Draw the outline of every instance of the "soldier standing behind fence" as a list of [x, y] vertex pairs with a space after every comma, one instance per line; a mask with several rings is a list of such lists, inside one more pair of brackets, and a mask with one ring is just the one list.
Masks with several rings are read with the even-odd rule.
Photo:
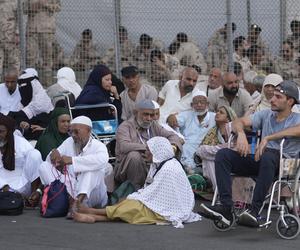
[[2, 79], [3, 69], [12, 68], [20, 69], [20, 52], [18, 46], [18, 42], [19, 38], [18, 34], [17, 17], [17, 0], [0, 0], [0, 11], [1, 15], [0, 18], [0, 79]]
[[[227, 24], [225, 24], [224, 27], [216, 31], [209, 40], [208, 44], [207, 53], [207, 63], [208, 69], [206, 70], [210, 71], [213, 68], [220, 68], [223, 72], [227, 71], [228, 65], [228, 57], [227, 36]], [[232, 22], [232, 32], [233, 34], [236, 29], [236, 24]]]
[[[35, 67], [40, 68], [45, 71], [44, 85], [49, 85], [51, 84], [50, 80], [52, 75], [51, 73], [53, 64], [53, 45], [55, 38], [56, 25], [55, 21], [56, 17], [55, 14], [60, 11], [61, 7], [60, 0], [26, 0], [24, 4], [24, 14], [28, 15], [26, 35], [27, 37], [26, 49], [27, 53], [27, 58], [26, 63], [28, 67]], [[41, 65], [39, 65], [39, 60], [41, 60]]]

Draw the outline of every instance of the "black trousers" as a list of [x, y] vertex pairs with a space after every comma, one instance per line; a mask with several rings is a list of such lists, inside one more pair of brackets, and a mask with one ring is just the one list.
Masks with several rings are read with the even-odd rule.
[[224, 206], [233, 207], [232, 194], [232, 188], [231, 173], [241, 176], [256, 176], [256, 185], [254, 191], [252, 203], [252, 208], [255, 212], [259, 211], [276, 174], [278, 173], [280, 155], [278, 150], [272, 149], [266, 149], [261, 158], [258, 162], [255, 161], [253, 155], [248, 155], [247, 157], [243, 157], [237, 152], [230, 149], [225, 148], [218, 151], [216, 155], [215, 161], [215, 165], [216, 179], [221, 202]]

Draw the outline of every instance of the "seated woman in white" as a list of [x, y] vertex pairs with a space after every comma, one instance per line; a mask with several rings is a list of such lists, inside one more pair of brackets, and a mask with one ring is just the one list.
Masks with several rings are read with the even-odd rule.
[[21, 193], [27, 199], [29, 206], [37, 206], [42, 191], [39, 189], [40, 183], [38, 168], [42, 161], [39, 151], [35, 150], [31, 144], [24, 138], [14, 133], [15, 121], [11, 118], [4, 115], [0, 114], [0, 190], [5, 191], [12, 191]]
[[154, 137], [147, 141], [148, 150], [145, 152], [145, 156], [148, 160], [153, 162], [150, 169], [144, 188], [138, 190], [138, 191], [131, 194], [124, 200], [117, 204], [112, 206], [108, 206], [104, 209], [97, 209], [80, 207], [79, 212], [75, 213], [74, 218], [77, 222], [93, 223], [99, 221], [104, 221], [121, 220], [133, 224], [146, 224], [171, 223], [178, 228], [183, 227], [182, 223], [194, 222], [200, 220], [200, 216], [192, 212], [195, 202], [193, 193], [190, 184], [182, 167], [178, 160], [174, 158], [174, 152], [171, 144], [165, 137]]

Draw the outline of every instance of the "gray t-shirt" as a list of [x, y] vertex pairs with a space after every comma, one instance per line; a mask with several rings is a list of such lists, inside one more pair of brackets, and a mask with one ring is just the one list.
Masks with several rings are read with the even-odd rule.
[[[286, 119], [280, 122], [276, 121], [277, 112], [275, 112], [269, 109], [259, 111], [250, 116], [252, 122], [252, 126], [254, 130], [261, 130], [262, 134], [262, 138], [268, 135], [278, 132], [287, 128], [292, 127], [300, 123], [300, 114], [292, 112]], [[288, 155], [293, 158], [300, 149], [300, 138], [287, 138], [284, 144], [283, 153]], [[280, 146], [281, 139], [279, 140], [275, 140], [268, 143], [267, 147], [279, 150]]]

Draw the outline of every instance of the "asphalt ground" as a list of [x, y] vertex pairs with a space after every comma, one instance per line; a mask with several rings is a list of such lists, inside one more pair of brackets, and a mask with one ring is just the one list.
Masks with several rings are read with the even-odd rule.
[[[202, 221], [185, 225], [184, 229], [177, 229], [171, 226], [143, 225], [132, 225], [120, 222], [107, 222], [91, 224], [83, 224], [61, 218], [55, 218], [47, 219], [40, 217], [38, 210], [24, 210], [23, 214], [19, 216], [0, 216], [0, 249], [6, 250], [15, 249], [31, 250], [40, 249], [122, 249], [136, 249], [140, 250], [147, 249], [170, 249], [174, 250], [179, 249], [243, 249], [259, 250], [260, 249], [268, 250], [285, 249], [299, 249], [300, 241], [300, 237], [293, 240], [285, 240], [280, 238], [276, 232], [276, 220], [279, 214], [276, 210], [272, 211], [272, 217], [274, 221], [268, 229], [256, 229], [239, 226], [237, 226], [227, 232], [218, 232], [213, 226], [212, 222], [203, 218]], [[199, 208], [200, 201], [197, 201], [195, 211]]]

